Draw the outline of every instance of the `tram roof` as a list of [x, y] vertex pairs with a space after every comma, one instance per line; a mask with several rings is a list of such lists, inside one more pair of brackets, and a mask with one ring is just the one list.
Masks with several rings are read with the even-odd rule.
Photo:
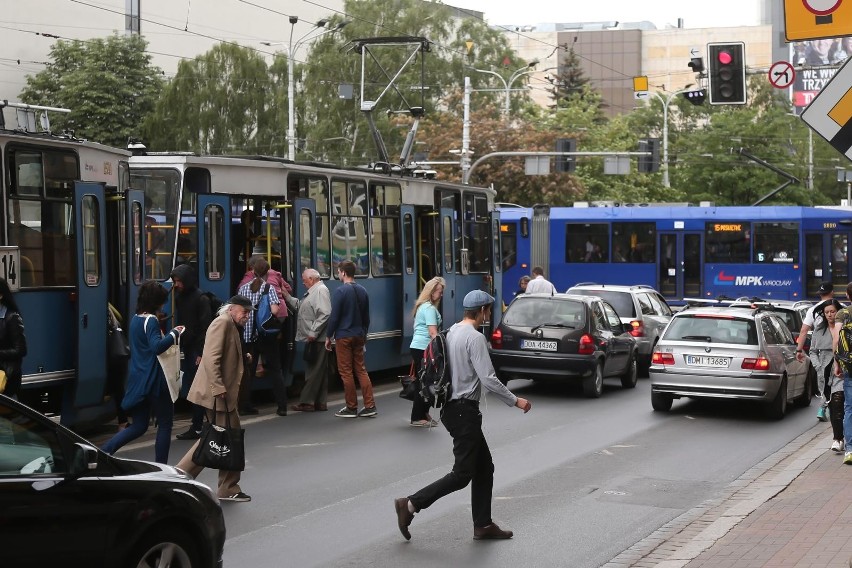
[[630, 220], [699, 220], [740, 221], [754, 220], [777, 221], [809, 219], [829, 219], [838, 222], [852, 223], [852, 208], [848, 207], [770, 206], [707, 206], [703, 207], [681, 206], [587, 207], [550, 207], [537, 205], [532, 207], [518, 208], [512, 207], [500, 209], [502, 218], [530, 217], [539, 212], [552, 219], [573, 220], [625, 221]]
[[131, 153], [125, 149], [117, 148], [79, 138], [69, 135], [58, 135], [46, 132], [36, 133], [29, 133], [17, 130], [0, 129], [0, 140], [2, 140], [4, 145], [10, 142], [25, 144], [46, 145], [71, 149], [78, 149], [83, 148], [91, 150], [99, 151], [124, 158], [130, 157]]

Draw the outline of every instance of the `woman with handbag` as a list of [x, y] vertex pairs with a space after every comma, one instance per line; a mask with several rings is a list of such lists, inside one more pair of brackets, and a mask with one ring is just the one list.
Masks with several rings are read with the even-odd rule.
[[[419, 375], [424, 351], [433, 337], [439, 333], [442, 321], [441, 315], [437, 307], [442, 297], [446, 282], [440, 277], [435, 277], [428, 281], [424, 286], [416, 302], [412, 312], [414, 319], [413, 339], [410, 345], [410, 350], [415, 377]], [[420, 396], [415, 396], [413, 402], [410, 421], [410, 425], [414, 427], [435, 427], [438, 423], [428, 414], [429, 406]]]
[[22, 361], [27, 353], [27, 347], [23, 321], [7, 281], [0, 277], [0, 369], [3, 375], [0, 379], [0, 392], [12, 398], [16, 398], [21, 385], [22, 373]]
[[102, 448], [107, 454], [113, 454], [120, 448], [144, 434], [147, 430], [152, 411], [157, 421], [157, 432], [155, 444], [155, 462], [167, 464], [170, 445], [174, 408], [165, 377], [157, 356], [177, 344], [184, 326], [177, 326], [164, 336], [161, 330], [156, 313], [162, 309], [168, 297], [168, 292], [158, 281], [148, 280], [141, 285], [137, 301], [136, 314], [130, 321], [128, 332], [131, 353], [126, 390], [121, 406], [130, 416], [131, 424], [111, 438]]

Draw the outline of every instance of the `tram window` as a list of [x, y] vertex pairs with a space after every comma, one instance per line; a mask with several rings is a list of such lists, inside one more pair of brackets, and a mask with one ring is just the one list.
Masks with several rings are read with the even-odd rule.
[[312, 257], [314, 242], [311, 233], [311, 212], [307, 209], [302, 209], [299, 215], [299, 230], [300, 238], [299, 247], [300, 253], [299, 264], [297, 273], [301, 275], [305, 269], [312, 267]]
[[177, 241], [176, 229], [178, 210], [183, 205], [177, 202], [181, 186], [181, 177], [178, 171], [170, 169], [147, 169], [145, 170], [133, 170], [131, 177], [132, 187], [143, 190], [145, 197], [146, 258], [145, 269], [145, 279], [152, 279], [164, 280], [169, 276], [173, 262], [173, 254]]
[[656, 228], [654, 223], [614, 222], [612, 226], [612, 243], [613, 247], [612, 262], [656, 263]]
[[289, 182], [289, 187], [298, 191], [298, 195], [314, 200], [316, 214], [315, 221], [315, 235], [317, 254], [317, 264], [315, 268], [324, 279], [331, 276], [331, 246], [329, 226], [329, 193], [327, 179], [318, 177], [292, 177]]
[[13, 148], [9, 150], [10, 159], [14, 165], [10, 170], [10, 195], [20, 196], [43, 197], [66, 199], [70, 198], [74, 180], [80, 179], [79, 170], [79, 161], [77, 155], [72, 152], [52, 150], [21, 150]]
[[708, 222], [705, 226], [706, 235], [705, 242], [705, 264], [720, 263], [748, 263], [750, 258], [750, 244], [751, 240], [749, 223], [740, 222]]
[[609, 224], [567, 223], [566, 228], [565, 262], [607, 262], [609, 247]]
[[469, 251], [470, 272], [489, 272], [491, 263], [490, 254], [491, 239], [489, 222], [487, 212], [487, 198], [483, 195], [478, 195], [466, 192], [464, 198], [465, 246]]
[[144, 240], [144, 225], [143, 220], [142, 207], [139, 202], [133, 202], [132, 207], [132, 214], [131, 221], [133, 225], [132, 237], [133, 265], [133, 279], [135, 284], [139, 284], [143, 281], [144, 265], [144, 259], [142, 255], [142, 251]]
[[75, 286], [75, 263], [76, 255], [72, 209], [71, 203], [62, 201], [42, 201], [11, 198], [7, 206], [7, 214], [9, 245], [20, 247], [21, 261], [21, 286]]
[[799, 223], [791, 222], [781, 223], [754, 223], [754, 263], [771, 263], [790, 264], [799, 262]]
[[82, 229], [82, 265], [84, 281], [87, 286], [97, 286], [100, 282], [101, 277], [100, 268], [100, 257], [101, 253], [99, 236], [100, 228], [99, 206], [94, 196], [86, 195], [82, 198], [81, 207]]
[[[495, 258], [503, 258], [501, 252], [501, 236], [499, 219], [492, 219], [492, 239], [493, 237], [492, 245]], [[502, 264], [498, 263], [495, 267], [495, 272], [502, 272]]]
[[331, 233], [332, 241], [331, 249], [332, 273], [336, 272], [337, 265], [344, 260], [350, 260], [356, 265], [356, 276], [363, 276], [369, 274], [369, 250], [366, 230], [367, 214], [367, 201], [366, 188], [363, 182], [346, 180], [332, 180], [332, 229]]
[[445, 274], [452, 273], [453, 267], [453, 246], [452, 239], [447, 237], [452, 234], [452, 219], [447, 216], [443, 216], [443, 256], [444, 260], [443, 265], [443, 270]]
[[502, 251], [502, 259], [501, 264], [503, 271], [508, 270], [517, 264], [517, 238], [518, 226], [514, 223], [502, 223], [500, 226], [500, 244]]
[[403, 234], [405, 238], [404, 252], [406, 273], [409, 274], [414, 274], [414, 241], [415, 237], [414, 226], [412, 215], [407, 213], [403, 217]]
[[371, 271], [374, 276], [401, 274], [401, 268], [399, 254], [400, 243], [399, 226], [399, 214], [401, 199], [401, 189], [396, 185], [370, 184], [370, 213], [371, 217], [370, 246], [370, 257]]
[[210, 205], [204, 210], [205, 252], [205, 265], [204, 269], [208, 279], [212, 281], [217, 280], [222, 280], [225, 275], [225, 245], [224, 238], [225, 216], [223, 208], [218, 205]]

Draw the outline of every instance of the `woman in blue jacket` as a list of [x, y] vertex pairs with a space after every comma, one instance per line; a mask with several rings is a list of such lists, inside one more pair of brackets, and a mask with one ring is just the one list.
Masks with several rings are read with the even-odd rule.
[[131, 354], [128, 372], [128, 380], [122, 406], [131, 418], [131, 425], [115, 434], [102, 448], [107, 454], [113, 454], [124, 445], [139, 437], [147, 431], [152, 411], [157, 421], [157, 433], [155, 445], [155, 461], [166, 464], [168, 460], [174, 408], [165, 377], [157, 357], [177, 341], [184, 327], [179, 325], [163, 336], [156, 313], [161, 310], [168, 297], [168, 292], [159, 282], [151, 280], [142, 284], [138, 295], [136, 313], [130, 323], [128, 333]]

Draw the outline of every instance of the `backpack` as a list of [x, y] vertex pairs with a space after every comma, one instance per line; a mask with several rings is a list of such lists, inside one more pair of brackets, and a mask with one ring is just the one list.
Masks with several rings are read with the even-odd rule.
[[266, 283], [263, 288], [260, 299], [255, 307], [256, 309], [254, 314], [255, 320], [255, 329], [258, 336], [262, 337], [275, 336], [281, 331], [281, 321], [272, 313], [269, 292], [270, 284]]
[[211, 311], [211, 315], [214, 320], [217, 316], [219, 308], [220, 309], [224, 302], [220, 299], [212, 292], [201, 292], [201, 296], [204, 301], [208, 302]]
[[846, 373], [852, 373], [852, 308], [848, 307], [839, 311], [837, 321], [841, 321], [840, 317], [843, 313], [843, 323], [840, 328], [838, 335], [837, 349], [834, 355], [839, 364]]
[[446, 331], [437, 334], [429, 343], [424, 352], [418, 377], [421, 387], [420, 396], [430, 407], [440, 408], [449, 401], [452, 393], [451, 372], [446, 343]]

